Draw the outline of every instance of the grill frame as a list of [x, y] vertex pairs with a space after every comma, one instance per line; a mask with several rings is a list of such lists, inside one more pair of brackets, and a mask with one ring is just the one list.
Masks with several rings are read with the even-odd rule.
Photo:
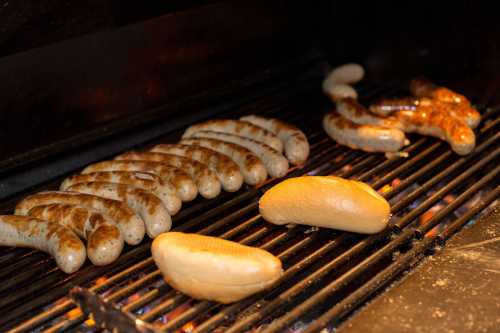
[[[174, 225], [184, 222], [174, 229], [180, 231], [194, 231], [210, 235], [220, 229], [219, 237], [236, 240], [246, 244], [255, 244], [270, 235], [277, 234], [263, 246], [269, 250], [290, 245], [281, 252], [282, 260], [294, 259], [284, 275], [290, 281], [276, 290], [286, 288], [285, 292], [269, 303], [261, 302], [260, 297], [269, 293], [264, 292], [232, 305], [226, 306], [207, 323], [197, 326], [197, 332], [209, 332], [228, 318], [232, 318], [243, 309], [254, 307], [256, 302], [263, 305], [230, 328], [227, 332], [242, 332], [255, 324], [266, 320], [267, 314], [292, 306], [292, 310], [266, 328], [263, 332], [277, 332], [292, 324], [297, 314], [301, 315], [312, 307], [316, 307], [335, 292], [340, 292], [362, 273], [368, 271], [398, 250], [404, 249], [414, 243], [403, 255], [393, 262], [389, 263], [365, 284], [345, 298], [335, 307], [319, 316], [319, 321], [306, 330], [315, 332], [333, 320], [345, 316], [364, 300], [411, 265], [437, 242], [443, 242], [487, 205], [487, 200], [498, 198], [498, 187], [484, 200], [467, 214], [455, 220], [449, 229], [431, 237], [421, 237], [437, 225], [458, 207], [457, 198], [432, 220], [428, 227], [414, 229], [415, 219], [423, 214], [446, 194], [460, 189], [464, 180], [493, 160], [498, 159], [498, 149], [491, 151], [491, 146], [499, 140], [499, 133], [491, 134], [492, 130], [499, 127], [498, 108], [484, 112], [484, 117], [494, 121], [479, 128], [478, 148], [470, 156], [458, 157], [447, 149], [446, 144], [430, 138], [419, 138], [404, 150], [411, 154], [407, 159], [399, 157], [385, 161], [383, 156], [363, 153], [333, 144], [318, 128], [317, 117], [308, 120], [304, 126], [306, 130], [314, 129], [308, 136], [312, 143], [311, 158], [304, 168], [292, 168], [286, 177], [304, 174], [327, 174], [334, 173], [341, 176], [366, 181], [379, 190], [400, 176], [410, 173], [395, 190], [383, 194], [390, 202], [418, 181], [426, 178], [434, 167], [441, 167], [445, 169], [428, 179], [419, 189], [413, 191], [415, 198], [391, 203], [393, 214], [398, 214], [441, 182], [471, 164], [474, 166], [459, 175], [401, 219], [392, 222], [391, 228], [379, 234], [363, 238], [355, 235], [323, 230], [304, 233], [308, 229], [300, 226], [291, 229], [265, 224], [255, 213], [258, 199], [263, 192], [281, 180], [270, 180], [258, 188], [248, 188], [236, 195], [224, 194], [215, 200], [198, 202], [182, 210], [174, 219]], [[113, 302], [131, 294], [137, 289], [161, 278], [148, 254], [149, 240], [125, 253], [115, 266], [100, 268], [85, 267], [66, 287], [82, 284], [92, 276], [108, 275], [118, 271], [110, 280], [89, 289], [100, 294], [114, 283], [119, 283], [121, 278], [144, 269], [146, 275], [120, 289], [115, 294], [105, 296], [104, 300]], [[164, 300], [156, 310], [149, 311], [146, 320], [182, 305], [189, 298], [166, 287], [160, 290], [151, 290], [134, 302], [127, 305], [123, 308], [127, 311], [156, 300], [160, 293]], [[294, 123], [304, 117], [289, 110], [291, 102], [274, 105], [268, 101], [254, 104], [249, 108], [230, 112], [232, 117], [246, 113], [258, 106], [266, 105], [260, 114], [276, 116]], [[161, 327], [162, 330], [175, 330], [193, 319], [193, 315], [206, 314], [214, 308], [222, 306], [208, 302], [195, 302], [195, 306]], [[329, 273], [344, 266], [356, 270], [348, 275], [351, 270], [328, 283], [317, 298], [312, 297], [295, 307], [292, 303], [304, 296], [304, 290], [314, 291]], [[33, 329], [42, 317], [73, 309], [74, 305], [68, 299], [45, 313], [34, 317], [11, 330], [17, 332]], [[32, 251], [6, 250], [0, 254], [0, 262], [7, 261], [18, 253], [24, 256], [10, 272], [43, 256]], [[313, 269], [334, 251], [340, 250], [350, 242], [354, 246], [336, 256], [325, 265], [298, 283], [294, 283], [294, 274]], [[363, 95], [366, 100], [382, 93], [389, 94], [397, 91], [398, 84], [378, 89], [367, 86]], [[73, 329], [84, 317], [80, 316], [50, 328], [47, 332]], [[487, 179], [462, 193], [464, 202], [487, 184]], [[46, 274], [53, 277], [44, 284], [66, 281], [56, 271], [50, 270]], [[376, 248], [372, 256], [364, 259], [361, 255]], [[24, 279], [37, 272], [27, 271], [18, 279]], [[311, 253], [301, 258], [299, 251], [309, 249]], [[215, 222], [201, 229], [195, 230], [214, 218]], [[209, 207], [205, 214], [193, 217], [197, 212]], [[47, 261], [46, 257], [37, 266], [42, 270]], [[477, 162], [477, 158], [485, 155], [487, 162]], [[30, 288], [38, 289], [44, 285], [34, 283]], [[421, 165], [434, 157], [433, 161], [425, 166]], [[137, 257], [144, 260], [132, 264]], [[316, 242], [323, 245], [314, 250]], [[351, 163], [353, 167], [349, 169], [343, 168]], [[324, 240], [333, 234], [336, 238]], [[388, 243], [378, 249], [379, 243]], [[9, 305], [4, 301], [0, 308]], [[1, 276], [9, 275], [0, 271]], [[307, 279], [315, 280], [309, 284]], [[418, 171], [412, 171], [422, 166]], [[161, 138], [157, 142], [165, 141]]]

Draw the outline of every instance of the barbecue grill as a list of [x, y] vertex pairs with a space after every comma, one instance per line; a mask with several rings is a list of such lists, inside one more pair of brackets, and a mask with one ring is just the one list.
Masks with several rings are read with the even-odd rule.
[[[246, 186], [236, 193], [224, 193], [212, 200], [199, 198], [183, 207], [173, 219], [173, 230], [215, 236], [266, 249], [281, 259], [285, 271], [281, 279], [270, 289], [233, 304], [225, 305], [192, 299], [174, 290], [165, 283], [150, 254], [150, 238], [136, 247], [126, 246], [120, 258], [110, 266], [96, 267], [88, 263], [76, 273], [65, 275], [46, 254], [28, 249], [0, 248], [0, 314], [0, 331], [19, 332], [98, 331], [101, 327], [127, 332], [250, 332], [318, 332], [325, 328], [330, 331], [353, 319], [352, 314], [375, 297], [384, 295], [383, 290], [447, 244], [447, 240], [468, 224], [479, 225], [478, 218], [489, 212], [500, 195], [499, 174], [500, 106], [481, 103], [472, 97], [482, 115], [482, 121], [477, 130], [477, 147], [470, 155], [459, 156], [452, 152], [446, 143], [430, 137], [410, 135], [411, 144], [403, 149], [408, 155], [388, 159], [382, 154], [370, 154], [338, 145], [321, 129], [321, 117], [333, 106], [321, 93], [321, 81], [328, 66], [326, 53], [313, 49], [279, 61], [269, 60], [262, 69], [234, 79], [228, 84], [201, 93], [183, 92], [187, 97], [172, 103], [155, 98], [156, 106], [140, 112], [131, 109], [101, 126], [59, 139], [22, 153], [13, 154], [0, 162], [2, 180], [0, 214], [11, 213], [16, 202], [28, 193], [57, 188], [64, 177], [89, 163], [111, 157], [128, 149], [142, 149], [161, 143], [177, 142], [186, 125], [202, 120], [227, 117], [236, 118], [251, 113], [283, 119], [300, 127], [306, 134], [311, 145], [310, 158], [304, 166], [291, 168], [285, 178], [306, 175], [334, 175], [366, 182], [380, 192], [391, 204], [392, 216], [388, 230], [370, 236], [302, 226], [277, 226], [265, 222], [258, 213], [258, 200], [263, 193], [283, 179], [270, 179], [259, 187]], [[398, 96], [406, 93], [410, 77], [380, 81], [367, 79], [357, 86], [361, 101], [366, 104], [380, 96]], [[225, 3], [195, 7], [191, 11], [181, 6], [178, 14], [124, 28], [136, 32], [149, 24], [163, 29], [181, 21], [178, 16], [197, 17], [223, 10], [236, 10]], [[75, 36], [76, 41], [66, 41], [50, 50], [36, 50], [31, 52], [55, 52], [69, 47], [64, 43], [86, 44]], [[264, 13], [272, 18], [283, 6], [279, 2]], [[281, 26], [275, 30], [291, 32]], [[238, 33], [252, 29], [240, 27]], [[258, 20], [256, 9], [251, 18]], [[96, 41], [103, 36], [89, 36]]]

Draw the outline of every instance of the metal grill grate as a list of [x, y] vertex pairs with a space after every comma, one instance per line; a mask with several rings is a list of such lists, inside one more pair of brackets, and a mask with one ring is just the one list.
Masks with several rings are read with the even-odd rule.
[[[263, 114], [276, 116], [299, 125], [307, 132], [311, 145], [311, 156], [304, 168], [292, 168], [287, 176], [333, 174], [367, 182], [382, 193], [391, 204], [393, 216], [390, 229], [379, 234], [368, 236], [297, 226], [289, 228], [266, 223], [258, 214], [257, 203], [261, 193], [281, 180], [271, 180], [259, 188], [247, 188], [235, 194], [225, 193], [213, 201], [200, 200], [185, 208], [174, 219], [175, 230], [211, 235], [266, 249], [282, 259], [285, 273], [273, 288], [231, 305], [222, 305], [205, 301], [196, 301], [175, 291], [164, 282], [149, 253], [149, 240], [134, 248], [127, 248], [117, 262], [107, 267], [87, 266], [69, 277], [60, 272], [46, 255], [30, 250], [3, 248], [0, 253], [0, 276], [5, 282], [0, 288], [0, 309], [3, 313], [0, 326], [13, 332], [35, 331], [56, 332], [67, 330], [91, 331], [94, 327], [65, 295], [72, 286], [79, 285], [86, 287], [127, 312], [169, 333], [181, 328], [198, 332], [214, 332], [218, 329], [228, 332], [244, 332], [254, 327], [261, 327], [263, 333], [278, 332], [298, 323], [309, 323], [306, 332], [315, 332], [329, 324], [335, 324], [380, 288], [410, 266], [438, 241], [443, 241], [499, 197], [500, 191], [497, 181], [500, 149], [498, 143], [500, 139], [498, 109], [489, 109], [484, 112], [482, 125], [478, 131], [478, 146], [472, 154], [461, 158], [450, 151], [445, 143], [430, 138], [412, 137], [414, 143], [404, 149], [411, 157], [386, 160], [382, 155], [368, 154], [335, 145], [319, 127], [322, 112], [296, 112], [301, 107], [322, 109], [323, 101], [311, 101], [301, 97], [262, 101], [232, 113], [233, 117], [258, 110]], [[428, 219], [429, 209], [439, 204], [443, 207]], [[379, 90], [366, 88], [368, 98], [388, 89]], [[469, 207], [464, 214], [458, 214], [465, 206]], [[294, 104], [299, 98], [302, 104]], [[482, 193], [481, 200], [475, 198]]]

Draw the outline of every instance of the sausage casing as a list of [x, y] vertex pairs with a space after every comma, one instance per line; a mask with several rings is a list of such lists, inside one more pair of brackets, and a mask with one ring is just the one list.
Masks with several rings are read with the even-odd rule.
[[150, 152], [127, 152], [116, 157], [115, 160], [134, 160], [158, 162], [181, 169], [190, 175], [196, 182], [199, 194], [208, 199], [214, 198], [220, 194], [221, 188], [220, 182], [215, 174], [204, 164], [194, 160], [184, 157], [170, 154]]
[[283, 142], [285, 155], [290, 162], [295, 165], [299, 165], [305, 163], [309, 155], [310, 149], [307, 138], [303, 132], [296, 127], [280, 120], [272, 118], [266, 118], [254, 115], [250, 115], [239, 118], [240, 120], [251, 123], [266, 129], [275, 134]]
[[66, 190], [71, 186], [79, 183], [94, 182], [106, 182], [130, 185], [151, 192], [157, 196], [162, 200], [170, 215], [175, 215], [180, 209], [183, 203], [177, 195], [175, 187], [169, 182], [164, 180], [157, 175], [150, 173], [131, 171], [104, 171], [102, 172], [94, 172], [86, 174], [77, 174], [70, 176], [64, 180], [60, 187], [60, 190]]
[[239, 190], [243, 183], [243, 177], [236, 163], [231, 158], [212, 149], [206, 148], [199, 146], [194, 146], [178, 144], [158, 144], [149, 151], [153, 152], [171, 154], [182, 156], [195, 160], [206, 165], [214, 172], [215, 172], [224, 190], [229, 192], [233, 192]]
[[82, 238], [87, 239], [87, 254], [91, 262], [95, 265], [106, 265], [116, 260], [120, 254], [123, 248], [124, 242], [121, 232], [114, 222], [108, 217], [98, 212], [74, 205], [60, 204], [49, 204], [51, 205], [38, 206], [34, 207], [29, 211], [28, 215], [44, 220], [57, 223], [65, 226], [69, 228]]
[[97, 196], [74, 192], [64, 191], [44, 191], [26, 197], [16, 205], [15, 215], [27, 215], [30, 210], [36, 206], [46, 205], [59, 203], [62, 204], [76, 205], [95, 210], [108, 216], [115, 222], [120, 229], [126, 243], [133, 245], [140, 243], [145, 235], [145, 225], [141, 218], [134, 213], [127, 205], [119, 201], [105, 198]]
[[27, 247], [37, 249], [49, 253], [55, 260], [59, 268], [66, 273], [72, 273], [78, 270], [83, 264], [86, 258], [86, 254], [85, 247], [76, 234], [68, 228], [57, 223], [42, 220], [27, 216], [5, 215], [0, 215], [0, 245], [4, 246]]

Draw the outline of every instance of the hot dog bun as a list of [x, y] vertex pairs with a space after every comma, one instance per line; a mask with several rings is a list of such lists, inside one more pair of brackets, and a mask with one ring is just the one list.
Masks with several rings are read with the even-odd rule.
[[278, 279], [282, 273], [282, 268], [280, 260], [268, 252], [260, 249], [247, 246], [214, 237], [176, 232], [169, 232], [160, 235], [153, 241], [151, 250], [154, 260], [161, 271], [166, 281], [174, 288], [194, 298], [210, 300], [226, 303], [237, 301], [266, 288]]
[[259, 202], [259, 210], [265, 220], [278, 225], [292, 223], [337, 229], [367, 234], [379, 232], [385, 228], [390, 217], [390, 207], [387, 201], [369, 186], [361, 182], [349, 180], [333, 176], [305, 176], [286, 180], [273, 187], [262, 196]]

